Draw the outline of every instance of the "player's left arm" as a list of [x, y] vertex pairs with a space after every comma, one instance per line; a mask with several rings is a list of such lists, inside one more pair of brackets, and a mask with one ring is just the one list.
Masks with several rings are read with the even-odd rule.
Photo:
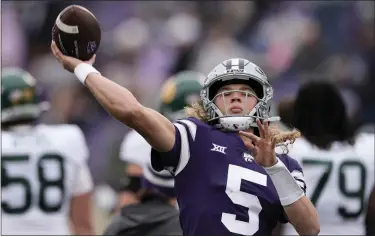
[[72, 192], [73, 192], [73, 196], [71, 200], [70, 211], [70, 217], [73, 229], [73, 235], [95, 235], [92, 223], [92, 204], [91, 200], [93, 184], [91, 176], [88, 167], [85, 163], [81, 163], [83, 164], [79, 164], [76, 170], [76, 177]]
[[368, 201], [367, 211], [365, 221], [366, 235], [369, 236], [374, 236], [375, 234], [375, 224], [374, 226], [375, 220], [375, 186], [374, 186]]
[[71, 208], [70, 216], [72, 225], [72, 229], [73, 235], [95, 235], [93, 227], [91, 217], [92, 219], [92, 213], [91, 192], [88, 192], [83, 194], [75, 196], [71, 199]]
[[306, 186], [303, 175], [302, 169], [296, 160], [293, 159], [286, 155], [278, 155], [278, 161], [276, 165], [266, 169], [270, 176], [275, 186], [288, 221], [294, 226], [299, 235], [318, 235], [320, 231], [320, 226], [316, 209], [309, 199], [305, 196]]
[[320, 226], [317, 213], [314, 206], [309, 199], [305, 195], [298, 200], [291, 204], [284, 207], [285, 212], [289, 220], [289, 221], [300, 235], [318, 235], [320, 231]]
[[70, 132], [70, 142], [66, 152], [70, 159], [75, 164], [74, 177], [74, 182], [72, 183], [71, 190], [72, 196], [70, 204], [70, 218], [72, 226], [72, 231], [74, 235], [95, 235], [94, 231], [92, 219], [93, 214], [92, 209], [92, 204], [91, 200], [93, 187], [93, 181], [87, 163], [89, 153], [83, 132], [76, 126], [69, 126]]

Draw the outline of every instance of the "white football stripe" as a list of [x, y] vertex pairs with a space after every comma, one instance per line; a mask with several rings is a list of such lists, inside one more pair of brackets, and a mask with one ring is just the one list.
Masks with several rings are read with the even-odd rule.
[[71, 26], [66, 24], [61, 21], [61, 15], [69, 8], [65, 8], [58, 16], [55, 23], [58, 28], [62, 31], [69, 34], [78, 34], [79, 32], [78, 26]]
[[174, 124], [179, 131], [180, 133], [181, 145], [180, 158], [179, 163], [175, 172], [175, 176], [177, 176], [186, 166], [190, 158], [190, 150], [188, 136], [186, 128], [182, 125], [177, 123], [174, 123]]

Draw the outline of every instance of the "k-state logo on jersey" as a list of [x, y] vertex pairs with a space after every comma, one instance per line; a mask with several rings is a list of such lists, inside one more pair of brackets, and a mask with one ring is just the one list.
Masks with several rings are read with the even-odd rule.
[[227, 147], [222, 146], [212, 143], [213, 147], [211, 150], [212, 151], [220, 152], [221, 153], [226, 154], [225, 151]]
[[244, 157], [245, 162], [252, 162], [254, 159], [254, 157], [248, 153], [244, 152], [243, 155], [243, 159]]

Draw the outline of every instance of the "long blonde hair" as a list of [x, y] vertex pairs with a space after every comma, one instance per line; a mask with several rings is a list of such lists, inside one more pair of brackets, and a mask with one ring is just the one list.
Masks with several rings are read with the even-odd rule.
[[[297, 138], [301, 136], [301, 133], [296, 129], [295, 128], [290, 131], [283, 131], [275, 124], [271, 124], [269, 128], [272, 135], [272, 141], [275, 142], [276, 146], [280, 147], [282, 149], [283, 153], [287, 153], [289, 152], [288, 145], [292, 145]], [[185, 112], [188, 117], [194, 117], [198, 119], [203, 122], [207, 123], [208, 121], [208, 116], [205, 110], [204, 110], [202, 102], [200, 101], [201, 102], [194, 103], [189, 106], [185, 107]]]

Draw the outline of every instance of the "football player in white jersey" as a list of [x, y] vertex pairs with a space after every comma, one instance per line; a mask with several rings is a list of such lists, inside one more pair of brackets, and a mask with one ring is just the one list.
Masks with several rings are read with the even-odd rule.
[[[364, 221], [367, 200], [374, 184], [374, 134], [359, 133], [355, 135], [348, 117], [343, 100], [338, 90], [331, 84], [327, 82], [309, 82], [301, 87], [295, 101], [286, 100], [279, 107], [279, 112], [282, 119], [287, 118], [283, 123], [290, 124], [300, 130], [303, 137], [297, 139], [289, 151], [290, 155], [299, 161], [303, 168], [307, 188], [307, 194], [316, 207], [318, 212], [321, 225], [320, 235], [365, 235]], [[291, 226], [286, 226], [285, 231], [287, 235], [297, 234]]]
[[93, 234], [91, 218], [91, 205], [90, 200], [93, 183], [86, 163], [88, 158], [88, 151], [82, 131], [76, 125], [37, 125], [36, 121], [44, 109], [45, 102], [42, 102], [36, 90], [36, 81], [28, 72], [17, 68], [7, 68], [2, 70], [1, 80], [2, 84], [1, 98], [2, 102], [1, 125], [2, 123], [1, 145], [2, 149], [1, 160], [2, 177], [1, 181], [2, 191], [1, 206], [2, 212], [1, 221], [1, 235], [89, 235]]

